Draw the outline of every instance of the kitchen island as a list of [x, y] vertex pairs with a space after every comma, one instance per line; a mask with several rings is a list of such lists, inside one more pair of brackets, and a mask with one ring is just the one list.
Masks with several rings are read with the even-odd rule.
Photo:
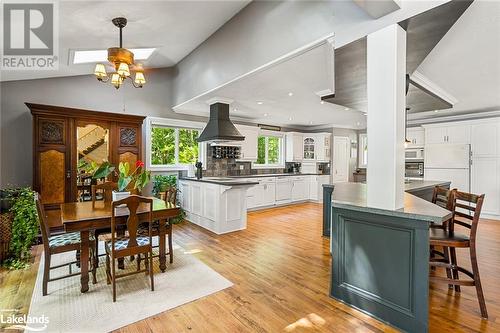
[[239, 230], [246, 229], [247, 221], [247, 197], [246, 193], [249, 188], [259, 184], [259, 182], [239, 179], [218, 177], [208, 177], [200, 179], [185, 177], [179, 179], [179, 199], [182, 207], [186, 215], [186, 220], [205, 228], [217, 234], [222, 234]]
[[[428, 332], [428, 276], [429, 242], [428, 230], [430, 223], [441, 224], [451, 217], [451, 212], [410, 193], [404, 193], [404, 208], [393, 210], [374, 208], [367, 205], [366, 198], [366, 185], [358, 183], [339, 183], [334, 186], [332, 199], [330, 204], [332, 208], [331, 221], [331, 243], [332, 263], [330, 296], [405, 331], [412, 332]], [[415, 184], [406, 190], [416, 190], [420, 187]], [[424, 187], [435, 186], [430, 184], [419, 184]]]

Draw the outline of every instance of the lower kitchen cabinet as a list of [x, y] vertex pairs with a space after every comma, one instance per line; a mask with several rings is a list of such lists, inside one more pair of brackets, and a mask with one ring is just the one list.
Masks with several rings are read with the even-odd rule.
[[293, 183], [291, 177], [287, 176], [283, 177], [277, 177], [276, 180], [276, 191], [275, 189], [276, 197], [276, 204], [279, 204], [290, 203], [292, 199], [292, 191]]
[[479, 194], [485, 194], [485, 198], [483, 204], [482, 213], [496, 216], [500, 215], [500, 157], [494, 157], [490, 158], [474, 158], [472, 162], [471, 171], [471, 179], [472, 193]]
[[289, 177], [292, 178], [292, 201], [302, 201], [309, 200], [309, 184], [308, 177], [304, 176], [305, 177]]

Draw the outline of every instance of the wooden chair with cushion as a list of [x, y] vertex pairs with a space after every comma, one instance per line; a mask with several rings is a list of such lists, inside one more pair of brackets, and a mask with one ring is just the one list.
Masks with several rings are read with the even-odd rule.
[[[94, 208], [97, 198], [97, 193], [101, 192], [104, 203], [111, 204], [112, 200], [112, 193], [114, 190], [118, 190], [118, 183], [107, 181], [103, 183], [91, 186], [91, 194], [92, 204]], [[104, 228], [100, 229], [95, 229], [95, 236], [97, 241], [100, 240], [105, 241], [109, 240], [110, 236], [105, 234], [109, 234], [111, 232], [110, 228]], [[95, 265], [98, 266], [99, 262], [99, 258], [98, 248], [97, 246], [95, 253]]]
[[[113, 299], [114, 303], [116, 300], [116, 279], [134, 274], [144, 272], [150, 275], [151, 286], [151, 290], [154, 291], [154, 285], [152, 255], [152, 222], [153, 201], [151, 198], [147, 198], [135, 195], [132, 195], [121, 200], [112, 202], [111, 235], [111, 240], [105, 243], [106, 253], [106, 272], [108, 284], [112, 283]], [[145, 257], [145, 269], [141, 271], [139, 261], [136, 270], [128, 273], [120, 274], [116, 274], [115, 263], [116, 259], [143, 254]], [[146, 205], [148, 211], [146, 215], [146, 221], [148, 221], [149, 231], [147, 236], [138, 235], [137, 231], [139, 224], [139, 217], [137, 212], [140, 205]], [[128, 233], [125, 237], [117, 235], [117, 225], [116, 216], [119, 210], [128, 210], [128, 217], [126, 222]], [[126, 205], [126, 207], [117, 207], [122, 205]]]
[[[177, 198], [177, 189], [174, 187], [170, 187], [164, 192], [160, 193], [160, 197], [168, 204], [175, 206]], [[173, 250], [172, 233], [173, 235], [172, 225], [170, 221], [166, 221], [166, 226], [165, 224], [166, 231], [166, 235], [168, 238], [168, 245], [169, 249], [167, 254], [169, 255], [169, 261], [172, 265], [173, 261]], [[152, 228], [152, 235], [159, 237], [160, 221], [154, 221]], [[145, 235], [148, 233], [147, 224], [141, 224], [138, 230], [138, 234]], [[141, 261], [140, 255], [138, 258], [139, 262]], [[152, 257], [157, 257], [160, 255], [155, 255]], [[153, 247], [158, 247], [157, 245]]]
[[[451, 269], [454, 278], [447, 278], [436, 276], [431, 276], [429, 281], [442, 282], [454, 285], [456, 292], [460, 292], [460, 286], [475, 286], [480, 307], [481, 315], [484, 318], [488, 318], [486, 306], [480, 279], [477, 259], [476, 244], [476, 240], [477, 230], [484, 198], [484, 194], [478, 195], [457, 191], [452, 192], [453, 204], [453, 216], [448, 226], [448, 230], [439, 229], [435, 228], [430, 230], [430, 246], [442, 246], [448, 248], [450, 253], [449, 262], [435, 261], [431, 260], [430, 265], [437, 267], [443, 267]], [[456, 248], [469, 248], [472, 271], [458, 265], [456, 255]], [[469, 233], [465, 234], [455, 232], [456, 224], [470, 230]], [[459, 278], [459, 272], [470, 278], [466, 280]]]
[[[48, 282], [50, 282], [69, 277], [80, 275], [80, 272], [72, 272], [71, 265], [77, 263], [77, 261], [70, 262], [55, 266], [51, 266], [51, 255], [80, 250], [81, 246], [80, 233], [76, 232], [67, 233], [51, 236], [47, 217], [44, 210], [40, 195], [36, 195], [35, 199], [42, 237], [44, 249], [44, 261], [43, 284], [42, 292], [43, 296], [47, 295], [48, 286]], [[96, 276], [96, 266], [92, 264], [93, 260], [96, 257], [92, 254], [96, 251], [96, 241], [94, 235], [91, 233], [90, 238], [91, 245], [89, 246], [91, 253], [90, 257], [93, 277], [93, 284], [97, 283]], [[62, 267], [68, 266], [69, 270], [69, 274], [50, 279], [50, 270]]]

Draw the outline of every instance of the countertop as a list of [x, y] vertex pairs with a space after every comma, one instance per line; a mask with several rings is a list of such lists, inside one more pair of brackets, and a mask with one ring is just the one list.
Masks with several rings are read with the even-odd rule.
[[310, 175], [325, 176], [329, 176], [329, 174], [309, 173], [278, 173], [276, 174], [255, 174], [249, 175], [231, 176], [223, 177], [226, 178], [256, 178], [273, 177], [294, 176], [306, 176]]
[[199, 179], [198, 179], [194, 177], [180, 177], [179, 180], [183, 180], [199, 182], [210, 183], [219, 185], [230, 186], [246, 186], [257, 185], [260, 183], [257, 181], [251, 181], [239, 180], [235, 178], [229, 177], [207, 177]]
[[[362, 212], [369, 212], [391, 216], [406, 217], [419, 220], [436, 223], [440, 224], [451, 217], [451, 212], [436, 205], [430, 202], [415, 196], [409, 193], [404, 193], [404, 208], [392, 210], [368, 207], [366, 203], [366, 184], [358, 183], [339, 183], [334, 186], [332, 198], [332, 207], [345, 208]], [[415, 181], [415, 183], [406, 184], [407, 191], [415, 191], [442, 184], [446, 184], [449, 182]], [[323, 185], [327, 187], [332, 185]]]

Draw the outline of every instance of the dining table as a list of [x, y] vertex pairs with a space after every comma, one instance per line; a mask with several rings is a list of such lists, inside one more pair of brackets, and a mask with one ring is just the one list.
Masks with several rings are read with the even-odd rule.
[[[61, 215], [62, 223], [66, 232], [80, 232], [81, 243], [80, 256], [81, 282], [81, 292], [84, 293], [89, 290], [89, 247], [90, 241], [89, 236], [92, 231], [98, 229], [105, 229], [111, 227], [112, 208], [111, 202], [97, 201], [86, 201], [84, 202], [74, 202], [61, 204]], [[171, 229], [171, 224], [168, 224], [168, 220], [180, 214], [180, 207], [176, 205], [157, 198], [153, 198], [153, 208], [152, 217], [153, 221], [159, 221], [159, 253], [160, 269], [163, 273], [166, 269], [166, 241], [165, 236], [167, 232], [167, 224]], [[115, 213], [115, 219], [117, 224], [126, 225], [129, 214], [127, 207], [117, 207]], [[137, 210], [139, 222], [147, 222], [149, 208], [149, 204], [141, 203]], [[171, 236], [168, 241], [171, 242]]]

